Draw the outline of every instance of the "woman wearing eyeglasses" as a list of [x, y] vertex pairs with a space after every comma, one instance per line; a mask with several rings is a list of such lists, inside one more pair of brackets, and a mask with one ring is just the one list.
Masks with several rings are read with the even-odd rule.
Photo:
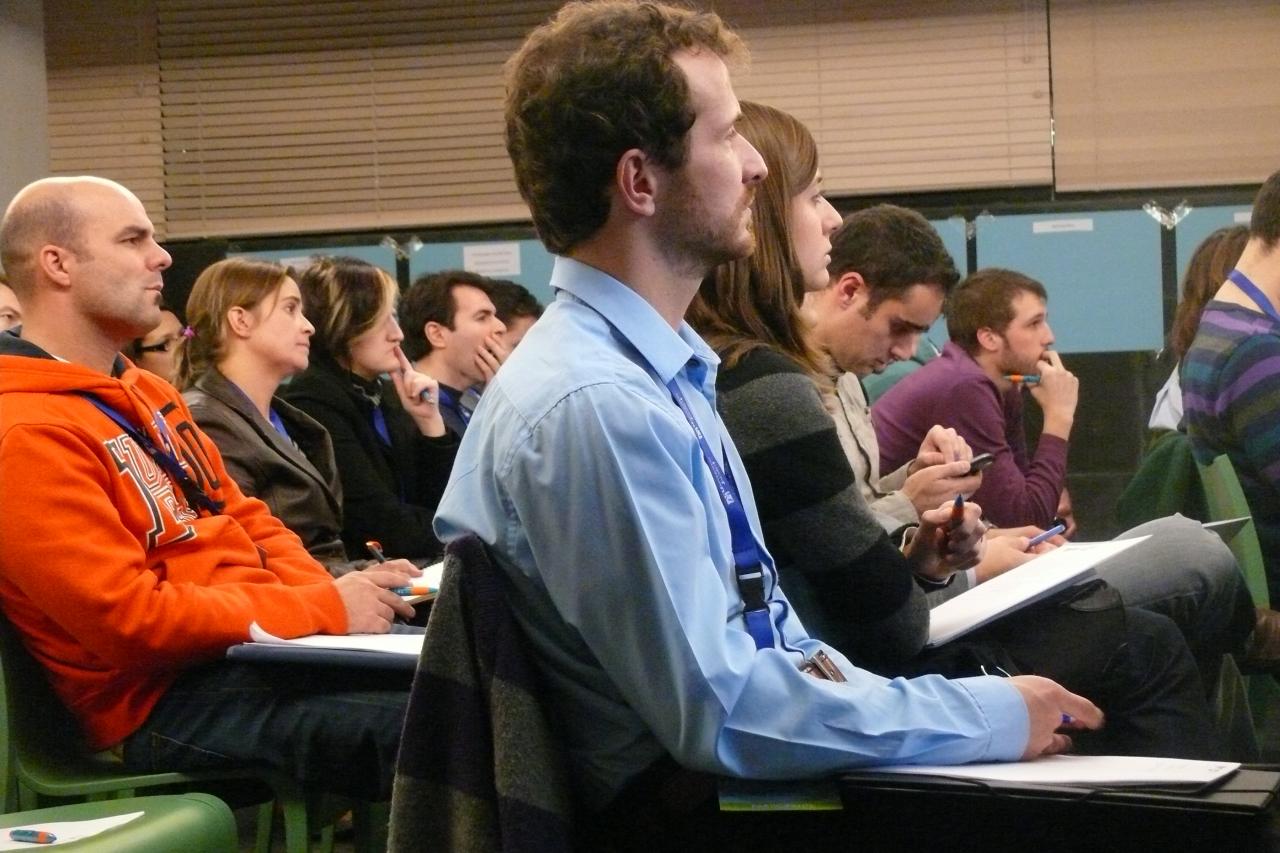
[[176, 349], [183, 339], [183, 323], [171, 310], [162, 309], [160, 323], [145, 336], [134, 340], [124, 349], [124, 354], [139, 367], [149, 371], [176, 385]]

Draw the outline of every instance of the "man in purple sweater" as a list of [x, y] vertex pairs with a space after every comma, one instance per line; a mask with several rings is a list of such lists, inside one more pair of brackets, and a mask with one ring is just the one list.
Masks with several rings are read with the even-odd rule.
[[[935, 423], [954, 428], [977, 453], [992, 453], [995, 457], [973, 499], [983, 508], [987, 518], [998, 527], [1050, 526], [1055, 515], [1070, 514], [1064, 485], [1068, 444], [1078, 398], [1078, 379], [1063, 366], [1059, 355], [1049, 348], [1055, 340], [1047, 319], [1047, 298], [1042, 284], [1015, 271], [990, 268], [974, 272], [953, 291], [948, 302], [947, 321], [950, 338], [941, 355], [902, 380], [877, 401], [872, 410], [881, 455], [880, 470], [894, 470], [914, 458], [926, 433]], [[1024, 435], [1021, 383], [1009, 376], [1038, 376], [1028, 391], [1044, 412], [1044, 426], [1034, 454], [1029, 456]]]

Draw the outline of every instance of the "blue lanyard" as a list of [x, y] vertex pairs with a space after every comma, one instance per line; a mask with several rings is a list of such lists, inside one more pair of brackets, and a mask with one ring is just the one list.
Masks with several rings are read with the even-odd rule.
[[469, 424], [472, 415], [471, 411], [461, 404], [461, 400], [455, 397], [441, 385], [437, 388], [440, 404], [450, 409], [462, 422], [465, 425]]
[[[292, 443], [292, 440], [282, 420], [274, 407], [268, 406], [268, 419], [273, 428], [280, 434]], [[256, 410], [256, 406], [244, 391], [234, 382], [228, 379], [227, 382], [241, 397], [244, 402], [252, 409]]]
[[1256, 303], [1260, 309], [1274, 320], [1280, 323], [1280, 314], [1264, 293], [1243, 273], [1237, 269], [1232, 269], [1227, 278], [1234, 283]]
[[373, 426], [380, 439], [385, 446], [391, 447], [392, 443], [385, 417], [380, 405], [374, 405], [372, 412], [372, 420]]
[[220, 515], [223, 505], [208, 495], [195, 483], [176, 457], [163, 420], [157, 412], [155, 416], [157, 429], [168, 446], [167, 450], [161, 449], [144, 433], [127, 420], [121, 413], [99, 398], [86, 392], [77, 392], [110, 418], [138, 445], [146, 452], [180, 489], [189, 506], [197, 511], [204, 511], [212, 515]]
[[744, 622], [758, 649], [773, 648], [775, 644], [764, 593], [764, 564], [762, 552], [752, 530], [731, 472], [717, 460], [702, 430], [673, 378], [667, 385], [673, 399], [686, 418], [697, 437], [704, 460], [711, 471], [719, 494], [728, 516], [737, 582], [744, 606]]
[[268, 420], [277, 432], [292, 443], [292, 440], [282, 419], [274, 407], [269, 407], [268, 412]]

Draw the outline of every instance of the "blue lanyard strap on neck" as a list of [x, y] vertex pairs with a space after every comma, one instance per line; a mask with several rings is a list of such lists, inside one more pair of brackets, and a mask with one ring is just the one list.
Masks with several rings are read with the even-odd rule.
[[468, 424], [473, 413], [463, 405], [460, 397], [454, 397], [456, 396], [441, 385], [438, 389], [439, 404], [453, 412], [464, 424]]
[[380, 405], [375, 405], [372, 410], [372, 424], [382, 443], [388, 447], [393, 446], [385, 417]]
[[750, 527], [749, 520], [730, 470], [727, 465], [721, 466], [676, 382], [673, 378], [667, 385], [673, 399], [686, 418], [697, 437], [704, 460], [711, 471], [719, 494], [728, 516], [737, 583], [744, 606], [744, 622], [758, 649], [774, 648], [775, 643], [764, 592], [764, 571], [763, 554]]
[[1262, 311], [1276, 321], [1280, 323], [1280, 313], [1264, 293], [1242, 272], [1238, 269], [1232, 269], [1227, 278], [1234, 283], [1252, 299]]
[[[181, 491], [189, 506], [198, 512], [203, 511], [211, 515], [220, 515], [223, 505], [206, 494], [192, 479], [173, 453], [160, 448], [144, 433], [127, 420], [120, 412], [96, 396], [85, 392], [77, 392], [110, 418], [137, 444], [151, 457]], [[157, 413], [156, 420], [158, 425], [162, 425], [163, 421]]]
[[288, 432], [287, 428], [277, 410], [273, 407], [268, 407], [268, 419], [274, 429], [287, 440], [292, 441], [291, 437]]

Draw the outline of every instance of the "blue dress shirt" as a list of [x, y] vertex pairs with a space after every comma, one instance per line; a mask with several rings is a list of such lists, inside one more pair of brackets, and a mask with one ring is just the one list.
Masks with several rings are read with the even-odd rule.
[[[644, 299], [614, 278], [579, 262], [558, 257], [551, 281], [557, 298], [486, 389], [462, 443], [434, 525], [444, 541], [475, 531], [511, 580], [511, 603], [546, 677], [547, 700], [566, 738], [576, 787], [591, 808], [605, 805], [629, 780], [667, 752], [688, 768], [750, 778], [809, 778], [868, 764], [1017, 760], [1025, 748], [1030, 728], [1019, 692], [1000, 678], [888, 680], [855, 668], [835, 650], [808, 636], [777, 583], [769, 560], [766, 591], [776, 648], [759, 651], [746, 631], [734, 572], [728, 518], [692, 430], [665, 386], [674, 376], [705, 434], [730, 466], [758, 541], [763, 541], [751, 485], [714, 405], [718, 358], [686, 323], [674, 331]], [[818, 649], [825, 649], [849, 679], [840, 685], [803, 674], [797, 668]]]

